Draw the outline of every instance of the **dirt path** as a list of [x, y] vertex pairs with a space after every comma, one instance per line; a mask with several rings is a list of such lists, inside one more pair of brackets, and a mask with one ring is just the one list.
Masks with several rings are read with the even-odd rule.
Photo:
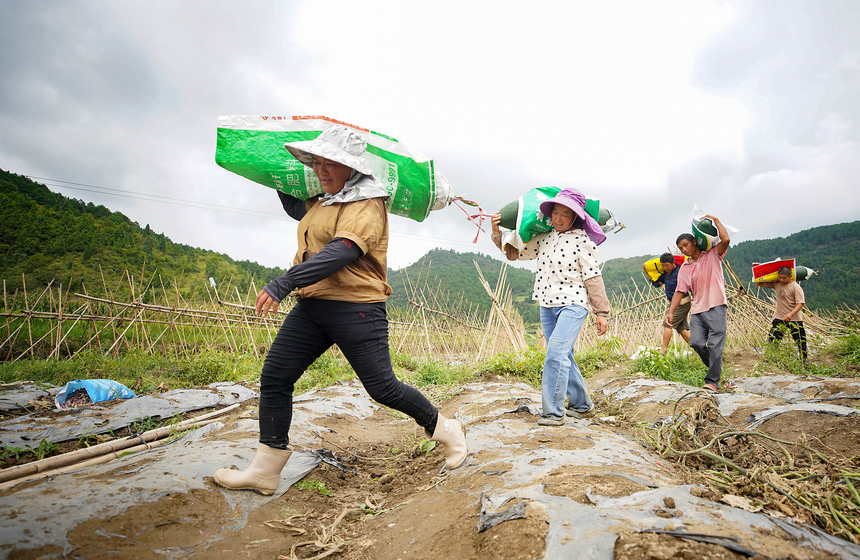
[[[653, 380], [622, 377], [621, 366], [602, 371], [587, 382], [601, 406], [601, 420], [571, 421], [563, 428], [539, 428], [534, 421], [540, 393], [522, 385], [493, 382], [473, 384], [442, 405], [443, 414], [460, 417], [468, 427], [471, 454], [466, 466], [449, 474], [439, 473], [445, 457], [438, 448], [425, 455], [419, 449], [424, 434], [412, 421], [361, 399], [361, 388], [353, 386], [318, 391], [298, 403], [293, 446], [300, 450], [329, 449], [339, 466], [322, 462], [305, 475], [303, 489], [294, 485], [269, 502], [231, 502], [234, 494], [217, 489], [205, 475], [181, 478], [153, 458], [118, 460], [114, 467], [23, 484], [0, 493], [0, 504], [10, 516], [50, 516], [50, 503], [39, 513], [27, 503], [35, 496], [53, 495], [59, 503], [65, 488], [83, 487], [107, 500], [115, 494], [129, 493], [143, 471], [161, 472], [162, 494], [100, 515], [98, 497], [80, 504], [93, 510], [61, 536], [39, 540], [25, 521], [16, 535], [0, 532], [0, 556], [12, 559], [61, 558], [113, 559], [118, 558], [250, 558], [425, 559], [454, 558], [549, 559], [574, 557], [580, 552], [595, 558], [748, 558], [751, 552], [770, 558], [860, 558], [860, 548], [789, 524], [724, 503], [721, 495], [688, 484], [688, 474], [633, 441], [639, 425], [671, 414], [673, 396], [686, 389]], [[752, 378], [740, 393], [706, 400], [741, 426], [756, 414], [787, 402], [785, 393], [824, 398], [860, 392], [850, 381], [773, 378]], [[860, 456], [860, 422], [857, 417], [788, 410], [765, 421], [760, 428], [775, 437], [795, 442], [815, 436], [815, 445], [850, 456]], [[201, 458], [200, 473], [231, 464], [245, 468], [254, 439], [253, 405], [210, 432], [182, 461]], [[678, 537], [677, 531], [715, 535], [708, 543]], [[848, 398], [826, 402], [856, 407], [857, 401]], [[761, 386], [782, 397], [754, 393]], [[489, 527], [479, 532], [479, 521]]]

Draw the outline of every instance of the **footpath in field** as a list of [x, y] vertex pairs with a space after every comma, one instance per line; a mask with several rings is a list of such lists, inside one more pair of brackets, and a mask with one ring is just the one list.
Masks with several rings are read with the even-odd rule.
[[792, 519], [750, 511], [749, 505], [686, 482], [682, 471], [632, 438], [630, 426], [666, 422], [679, 402], [713, 408], [739, 426], [757, 425], [787, 438], [804, 433], [834, 434], [826, 440], [848, 454], [858, 455], [858, 411], [850, 406], [860, 392], [860, 382], [779, 376], [738, 379], [740, 392], [710, 396], [690, 394], [691, 387], [659, 380], [613, 376], [609, 370], [588, 381], [602, 412], [600, 418], [568, 421], [564, 427], [537, 426], [540, 392], [523, 384], [492, 381], [469, 384], [444, 400], [442, 412], [456, 415], [467, 427], [470, 456], [463, 468], [442, 474], [443, 454], [437, 449], [426, 455], [418, 450], [422, 434], [412, 421], [391, 413], [370, 400], [357, 382], [342, 383], [297, 397], [292, 433], [294, 452], [274, 497], [221, 490], [211, 483], [211, 473], [220, 466], [245, 467], [252, 457], [257, 434], [255, 399], [246, 400], [236, 412], [166, 445], [81, 470], [9, 486], [0, 492], [0, 558], [305, 558], [388, 559], [489, 558], [533, 559], [600, 558], [822, 558], [860, 559], [860, 547]]

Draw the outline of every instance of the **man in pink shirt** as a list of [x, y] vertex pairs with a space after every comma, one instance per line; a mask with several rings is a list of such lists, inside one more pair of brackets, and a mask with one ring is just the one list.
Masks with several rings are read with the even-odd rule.
[[[690, 258], [681, 266], [678, 274], [677, 287], [668, 312], [667, 323], [671, 323], [671, 319], [685, 293], [692, 290], [693, 294], [690, 323], [690, 345], [708, 368], [704, 383], [704, 389], [718, 393], [721, 376], [722, 356], [725, 344], [727, 316], [727, 299], [721, 262], [726, 252], [730, 242], [729, 234], [718, 218], [707, 214], [717, 228], [720, 240], [716, 246], [706, 251], [699, 250], [694, 235], [687, 233], [678, 236], [676, 243], [681, 252]], [[732, 385], [726, 381], [727, 387]]]

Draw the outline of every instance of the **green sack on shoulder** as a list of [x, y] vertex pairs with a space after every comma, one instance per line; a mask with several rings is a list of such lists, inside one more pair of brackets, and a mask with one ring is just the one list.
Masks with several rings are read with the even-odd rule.
[[[516, 200], [505, 205], [499, 212], [501, 217], [500, 226], [515, 232], [517, 240], [524, 244], [530, 240], [536, 235], [549, 232], [552, 228], [552, 221], [540, 211], [540, 204], [556, 195], [562, 188], [553, 186], [545, 186], [531, 189]], [[609, 210], [600, 208], [600, 200], [586, 199], [585, 211], [599, 224], [605, 233], [615, 227], [617, 223]], [[521, 243], [512, 243], [518, 248], [522, 248]]]
[[322, 194], [323, 190], [313, 171], [292, 157], [283, 146], [289, 142], [312, 140], [333, 123], [350, 127], [359, 133], [367, 143], [365, 157], [370, 164], [375, 177], [386, 186], [389, 194], [386, 204], [387, 212], [423, 222], [431, 210], [437, 210], [448, 206], [454, 198], [450, 185], [435, 169], [433, 161], [386, 135], [323, 117], [243, 116], [222, 116], [218, 119], [216, 161], [219, 166], [253, 181], [303, 200]]
[[[706, 251], [714, 247], [721, 242], [718, 230], [713, 221], [709, 218], [705, 217], [705, 213], [698, 205], [694, 205], [692, 220], [691, 225], [692, 233], [696, 240], [697, 247], [702, 251]], [[723, 222], [723, 225], [730, 236], [739, 232], [740, 230]]]

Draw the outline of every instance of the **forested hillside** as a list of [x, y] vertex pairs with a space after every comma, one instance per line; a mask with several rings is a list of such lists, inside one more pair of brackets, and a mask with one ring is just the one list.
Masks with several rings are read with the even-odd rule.
[[[119, 284], [127, 269], [138, 280], [145, 263], [146, 281], [155, 271], [165, 281], [165, 288], [174, 290], [168, 283], [181, 280], [183, 298], [202, 293], [207, 279], [213, 276], [220, 286], [229, 281], [244, 294], [253, 278], [258, 288], [285, 271], [246, 261], [234, 261], [229, 256], [172, 242], [169, 238], [104, 207], [65, 197], [23, 177], [0, 170], [0, 279], [5, 279], [8, 292], [21, 288], [22, 273], [26, 278], [28, 290], [35, 290], [53, 279], [76, 291], [83, 283], [91, 287], [102, 286], [102, 271], [106, 282], [112, 289]], [[727, 260], [744, 283], [751, 281], [751, 262], [794, 257], [799, 264], [815, 269], [819, 273], [803, 283], [809, 306], [814, 309], [835, 309], [843, 304], [860, 308], [860, 264], [855, 256], [860, 253], [860, 221], [810, 229], [782, 238], [741, 242], [730, 247]], [[446, 294], [452, 302], [461, 301], [484, 313], [490, 309], [490, 300], [480, 283], [473, 262], [477, 261], [487, 281], [495, 287], [502, 264], [501, 260], [480, 254], [435, 249], [402, 271], [389, 271], [389, 280], [394, 292], [389, 302], [396, 305], [408, 305], [408, 294], [403, 285], [404, 277], [437, 295]], [[644, 279], [640, 266], [656, 254], [607, 261], [603, 269], [604, 280], [610, 296], [633, 284], [659, 295]], [[527, 323], [539, 323], [537, 306], [531, 299], [534, 273], [509, 266], [507, 276], [516, 307]], [[155, 290], [161, 290], [161, 282], [155, 281]]]
[[785, 237], [766, 240], [745, 241], [730, 249], [728, 256], [734, 269], [743, 281], [752, 281], [751, 267], [753, 262], [764, 262], [780, 258], [795, 258], [797, 264], [811, 268], [819, 274], [802, 283], [809, 307], [835, 309], [844, 303], [853, 307], [860, 306], [860, 234], [860, 221], [845, 223], [808, 229]]
[[617, 295], [621, 292], [622, 286], [625, 290], [634, 289], [634, 283], [641, 289], [647, 290], [653, 289], [655, 296], [662, 292], [654, 288], [649, 288], [650, 284], [646, 282], [642, 267], [645, 262], [658, 255], [645, 255], [636, 257], [611, 259], [605, 262], [602, 272], [607, 293], [610, 297]]
[[[182, 279], [181, 292], [185, 298], [203, 290], [204, 283], [210, 276], [220, 284], [230, 281], [244, 294], [253, 278], [258, 287], [285, 271], [268, 268], [246, 261], [235, 261], [226, 255], [174, 243], [164, 235], [151, 230], [148, 225], [142, 227], [118, 212], [53, 193], [46, 187], [21, 176], [0, 170], [0, 277], [6, 281], [7, 292], [22, 288], [22, 273], [26, 278], [28, 290], [33, 290], [53, 279], [74, 290], [79, 290], [83, 282], [91, 289], [102, 284], [101, 268], [106, 283], [112, 289], [119, 285], [126, 270], [137, 278], [145, 268], [146, 281], [155, 271], [164, 280], [166, 289], [174, 289], [168, 283]], [[155, 278], [154, 288], [161, 291], [161, 283]]]
[[[389, 282], [394, 292], [389, 301], [395, 304], [408, 304], [407, 291], [403, 286], [405, 277], [412, 284], [417, 284], [440, 295], [445, 293], [453, 303], [462, 297], [466, 305], [483, 312], [489, 312], [491, 302], [480, 282], [474, 262], [478, 263], [485, 278], [492, 288], [495, 289], [503, 262], [478, 253], [458, 253], [451, 250], [434, 249], [427, 253], [422, 259], [399, 271], [389, 271]], [[538, 307], [531, 299], [532, 288], [534, 283], [534, 274], [527, 270], [508, 267], [507, 276], [507, 285], [511, 288], [515, 307], [527, 323], [539, 323]]]
[[[745, 241], [730, 245], [726, 259], [744, 284], [752, 282], [752, 262], [765, 262], [781, 258], [795, 258], [797, 264], [811, 268], [818, 273], [802, 283], [808, 306], [814, 309], [825, 309], [834, 310], [844, 304], [855, 308], [860, 307], [860, 262], [857, 257], [860, 252], [860, 221], [817, 227], [781, 238]], [[644, 262], [659, 254], [613, 260], [606, 261], [603, 272], [608, 293], [617, 293], [621, 286], [632, 287], [631, 276], [642, 289], [649, 287], [640, 268]], [[659, 293], [655, 288], [655, 295]]]

